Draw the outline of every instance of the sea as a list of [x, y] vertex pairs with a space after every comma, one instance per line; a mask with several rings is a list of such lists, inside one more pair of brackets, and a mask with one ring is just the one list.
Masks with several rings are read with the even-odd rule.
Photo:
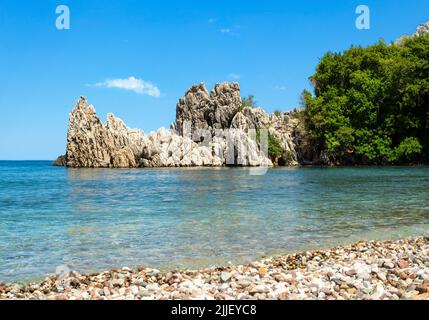
[[74, 169], [51, 166], [51, 161], [0, 161], [0, 282], [24, 283], [41, 279], [66, 268], [83, 273], [91, 273], [117, 268], [143, 266], [164, 270], [193, 269], [232, 264], [248, 263], [265, 257], [313, 249], [328, 248], [361, 240], [380, 240], [429, 235], [429, 167], [396, 167], [274, 168], [268, 170], [265, 175], [253, 175], [248, 168], [227, 167], [223, 168], [99, 169]]

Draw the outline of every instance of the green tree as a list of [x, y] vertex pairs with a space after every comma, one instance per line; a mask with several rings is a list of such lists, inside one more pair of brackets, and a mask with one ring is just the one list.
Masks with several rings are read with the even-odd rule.
[[241, 109], [242, 111], [245, 107], [256, 108], [257, 108], [257, 104], [253, 95], [249, 95], [246, 97], [242, 98], [242, 102]]
[[268, 153], [271, 160], [275, 162], [276, 161], [281, 157], [284, 151], [284, 150], [279, 139], [274, 135], [270, 133], [268, 135]]
[[330, 158], [343, 164], [351, 160], [355, 162], [375, 164], [403, 163], [428, 161], [429, 147], [429, 35], [419, 37], [403, 38], [399, 45], [394, 44], [388, 45], [381, 41], [369, 47], [353, 47], [342, 53], [327, 53], [321, 60], [314, 75], [310, 79], [314, 87], [314, 93], [303, 91], [302, 103], [305, 108], [305, 117], [311, 143], [318, 152], [326, 151]]

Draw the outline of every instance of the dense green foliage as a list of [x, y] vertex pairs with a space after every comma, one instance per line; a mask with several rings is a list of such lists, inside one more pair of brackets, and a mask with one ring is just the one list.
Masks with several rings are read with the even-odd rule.
[[429, 153], [429, 35], [404, 39], [400, 45], [387, 45], [383, 41], [367, 48], [353, 47], [343, 53], [328, 53], [322, 59], [311, 79], [314, 86], [314, 94], [304, 91], [303, 97], [310, 140], [315, 152], [325, 151], [332, 161], [337, 163], [388, 164], [416, 163], [427, 162]]
[[[283, 156], [284, 150], [279, 139], [268, 131], [268, 157], [274, 162], [275, 162], [281, 157]], [[256, 141], [261, 141], [260, 130], [260, 128], [256, 128]]]
[[274, 161], [281, 157], [284, 151], [281, 145], [281, 143], [279, 139], [276, 136], [269, 133], [268, 136], [268, 153], [270, 158]]

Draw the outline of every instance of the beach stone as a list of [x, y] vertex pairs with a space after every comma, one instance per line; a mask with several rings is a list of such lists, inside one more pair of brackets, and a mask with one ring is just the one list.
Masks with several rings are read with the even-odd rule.
[[141, 287], [145, 287], [147, 284], [148, 283], [141, 279], [135, 279], [131, 281], [131, 284], [137, 286]]
[[133, 295], [137, 295], [139, 292], [139, 288], [135, 285], [133, 285], [129, 287], [130, 290]]
[[140, 290], [137, 295], [141, 297], [147, 297], [151, 296], [151, 293], [147, 290]]
[[261, 285], [256, 285], [255, 287], [251, 289], [250, 293], [256, 294], [257, 293], [268, 293], [270, 291], [269, 288], [268, 289], [265, 285], [259, 284]]
[[104, 287], [103, 290], [103, 294], [107, 297], [111, 295], [110, 290], [106, 287]]
[[361, 272], [357, 274], [357, 277], [358, 279], [367, 280], [371, 278], [370, 274], [366, 272]]
[[115, 279], [111, 280], [111, 285], [114, 287], [120, 287], [124, 286], [125, 282], [124, 279]]
[[274, 279], [278, 282], [282, 282], [286, 281], [286, 279], [283, 275], [279, 274], [275, 275], [274, 274]]
[[178, 287], [181, 288], [188, 288], [188, 289], [193, 287], [194, 285], [194, 283], [190, 280], [186, 280], [184, 281], [180, 283], [179, 283]]
[[339, 286], [343, 284], [344, 282], [344, 281], [340, 279], [335, 277], [336, 278], [331, 278], [331, 281], [335, 283], [335, 284]]
[[245, 279], [241, 279], [243, 280], [239, 280], [237, 283], [238, 286], [242, 288], [244, 288], [249, 287], [252, 283], [252, 282]]
[[405, 259], [400, 259], [397, 264], [400, 269], [404, 269], [409, 267], [409, 265], [408, 261], [404, 260]]
[[159, 285], [155, 283], [151, 284], [148, 284], [146, 287], [147, 290], [151, 291], [155, 291], [159, 290]]
[[408, 278], [408, 274], [405, 272], [400, 272], [398, 276], [403, 280], [407, 280]]
[[220, 276], [221, 282], [226, 282], [230, 280], [231, 278], [231, 274], [228, 272], [222, 272]]
[[378, 285], [375, 292], [372, 294], [371, 299], [375, 300], [379, 300], [383, 298], [382, 297], [385, 295], [385, 291], [383, 287], [383, 286]]
[[383, 267], [387, 269], [393, 269], [395, 267], [394, 263], [390, 262], [392, 261], [386, 261], [388, 262], [383, 262]]
[[429, 293], [429, 284], [425, 285], [417, 285], [415, 289], [416, 289], [416, 291], [420, 294]]
[[[199, 271], [186, 271], [164, 274], [153, 269], [113, 270], [87, 276], [73, 273], [70, 279], [74, 279], [76, 283], [75, 287], [65, 287], [61, 293], [58, 289], [57, 278], [50, 276], [40, 283], [28, 285], [0, 285], [0, 299], [38, 299], [49, 300], [128, 299], [151, 300], [180, 299], [314, 299], [328, 300], [363, 299], [385, 300], [410, 299], [423, 300], [429, 297], [429, 269], [424, 265], [429, 251], [429, 239], [418, 238], [404, 241], [369, 242], [326, 251], [331, 253], [332, 259], [326, 260], [325, 250], [306, 254], [309, 260], [308, 265], [316, 269], [298, 269], [302, 254], [292, 255], [263, 260], [254, 263], [255, 268], [248, 265], [236, 266], [232, 265], [220, 273], [217, 268], [209, 268]], [[146, 287], [136, 285], [138, 280], [150, 282]], [[222, 272], [228, 274], [226, 282], [222, 280]], [[387, 269], [384, 265], [392, 262], [393, 268]], [[261, 266], [266, 270], [265, 276], [261, 276]], [[318, 263], [313, 262], [316, 256], [322, 257]], [[408, 268], [402, 263], [401, 259], [408, 262]], [[363, 246], [368, 248], [361, 253]]]
[[90, 295], [86, 292], [82, 292], [81, 295], [82, 299], [85, 300], [89, 300], [90, 299]]
[[347, 276], [353, 276], [357, 274], [356, 270], [352, 269], [349, 270], [345, 272]]
[[387, 281], [386, 273], [382, 272], [378, 272], [377, 274], [377, 278], [384, 282]]

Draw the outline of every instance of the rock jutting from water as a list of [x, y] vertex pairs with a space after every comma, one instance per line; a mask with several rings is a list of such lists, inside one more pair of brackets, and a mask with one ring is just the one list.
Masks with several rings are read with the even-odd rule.
[[284, 154], [279, 158], [287, 158], [288, 165], [298, 165], [300, 153], [297, 147], [302, 125], [294, 113], [268, 114], [260, 108], [243, 107], [241, 98], [239, 83], [218, 83], [210, 93], [204, 84], [191, 87], [179, 101], [176, 108], [176, 120], [169, 130], [161, 127], [158, 131], [147, 134], [138, 129], [131, 129], [121, 120], [112, 114], [108, 114], [106, 123], [102, 123], [93, 106], [82, 96], [69, 116], [66, 154], [55, 161], [54, 165], [72, 167], [103, 168], [170, 167], [211, 166], [237, 165], [242, 166], [272, 166], [277, 159], [270, 157], [268, 148], [261, 132], [266, 131], [265, 136], [274, 135], [279, 141]]
[[48, 277], [42, 282], [25, 285], [11, 284], [0, 284], [0, 299], [79, 300], [116, 300], [120, 299], [133, 300], [225, 300], [265, 300], [395, 300], [412, 299], [425, 300], [429, 299], [429, 237], [391, 241], [362, 241], [352, 245], [338, 247], [328, 250], [318, 250], [298, 253], [266, 259], [246, 265], [238, 265], [200, 270], [170, 271], [161, 271], [147, 267], [117, 269], [89, 275], [82, 275], [76, 272], [69, 272], [61, 276]]

